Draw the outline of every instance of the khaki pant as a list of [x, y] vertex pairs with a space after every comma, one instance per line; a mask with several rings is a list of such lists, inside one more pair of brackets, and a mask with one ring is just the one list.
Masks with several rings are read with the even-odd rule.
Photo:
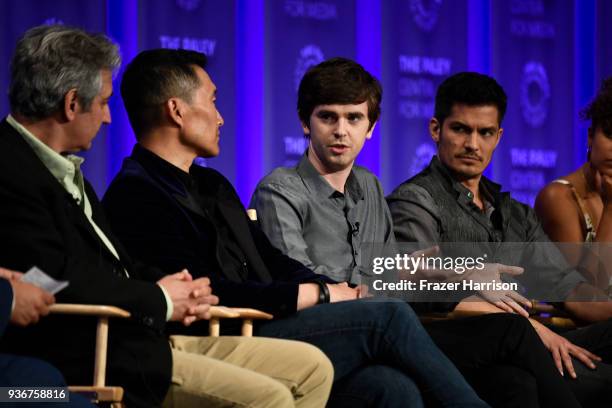
[[210, 337], [170, 336], [173, 361], [172, 381], [163, 407], [292, 407], [324, 407], [330, 392], [333, 379], [333, 367], [325, 355], [315, 347], [302, 342], [256, 337]]

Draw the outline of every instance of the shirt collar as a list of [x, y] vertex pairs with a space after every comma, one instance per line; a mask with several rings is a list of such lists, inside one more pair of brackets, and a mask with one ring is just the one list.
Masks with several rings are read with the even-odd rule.
[[38, 157], [58, 181], [63, 184], [70, 183], [74, 183], [74, 179], [76, 172], [80, 171], [80, 165], [84, 162], [83, 158], [72, 154], [64, 156], [56, 152], [40, 140], [18, 122], [9, 114], [6, 121], [21, 135], [33, 150]]
[[[461, 183], [455, 179], [447, 167], [442, 164], [437, 155], [432, 158], [430, 165], [442, 175], [451, 185], [454, 190], [458, 193], [456, 200], [468, 203], [473, 201], [473, 193]], [[501, 185], [490, 180], [483, 175], [480, 180], [479, 187], [484, 196], [485, 200], [489, 200], [490, 204], [495, 205], [500, 198], [501, 192]]]
[[177, 179], [189, 190], [193, 188], [195, 183], [190, 173], [188, 173], [170, 163], [144, 147], [137, 143], [134, 147], [132, 155], [141, 161], [144, 161]]
[[[297, 172], [311, 192], [318, 195], [322, 195], [328, 198], [332, 198], [338, 193], [318, 172], [314, 167], [308, 158], [308, 149], [300, 160], [296, 168]], [[364, 198], [363, 189], [352, 168], [345, 185], [345, 190], [355, 202], [356, 202]]]

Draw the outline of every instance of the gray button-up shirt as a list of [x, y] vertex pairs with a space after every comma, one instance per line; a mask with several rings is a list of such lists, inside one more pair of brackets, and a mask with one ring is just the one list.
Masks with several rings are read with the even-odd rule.
[[263, 179], [258, 185], [251, 201], [250, 207], [256, 209], [261, 227], [274, 245], [287, 255], [299, 261], [316, 272], [327, 276], [338, 281], [348, 281], [355, 284], [360, 283], [360, 259], [362, 250], [372, 250], [371, 242], [382, 246], [395, 241], [390, 213], [386, 204], [382, 188], [377, 178], [365, 168], [354, 166], [346, 182], [344, 194], [337, 191], [322, 177], [312, 165], [305, 154], [295, 168], [278, 168]]
[[506, 281], [517, 281], [524, 284], [530, 293], [547, 293], [546, 301], [559, 301], [564, 299], [585, 279], [567, 264], [563, 256], [545, 234], [533, 209], [511, 198], [508, 193], [502, 193], [500, 186], [483, 177], [480, 186], [488, 199], [484, 213], [474, 205], [472, 193], [452, 177], [438, 159], [434, 158], [426, 170], [397, 187], [387, 198], [394, 224], [394, 232], [400, 242], [420, 242], [427, 246], [445, 242], [491, 242], [500, 244], [489, 247], [498, 249], [494, 258], [489, 258], [489, 262], [499, 262], [505, 264], [525, 267], [527, 271], [520, 277], [506, 277]]

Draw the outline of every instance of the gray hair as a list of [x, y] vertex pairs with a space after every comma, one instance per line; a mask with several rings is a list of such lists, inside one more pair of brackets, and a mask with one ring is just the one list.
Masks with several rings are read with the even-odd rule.
[[100, 70], [106, 69], [113, 71], [119, 67], [121, 62], [118, 47], [109, 38], [102, 34], [90, 34], [79, 29], [58, 25], [44, 25], [29, 29], [18, 42], [11, 63], [11, 81], [9, 89], [9, 98], [12, 112], [17, 113], [32, 119], [42, 119], [48, 117], [61, 108], [66, 93], [71, 89], [76, 88], [79, 102], [86, 111], [90, 109], [93, 99], [100, 93], [102, 83]]

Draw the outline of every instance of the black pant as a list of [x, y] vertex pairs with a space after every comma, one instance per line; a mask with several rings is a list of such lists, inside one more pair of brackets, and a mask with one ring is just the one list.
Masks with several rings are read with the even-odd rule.
[[552, 358], [527, 319], [516, 315], [506, 314], [492, 314], [461, 319], [429, 322], [424, 325], [436, 344], [457, 367], [480, 396], [493, 407], [580, 407], [579, 403], [568, 385], [557, 371]]
[[556, 330], [560, 334], [575, 344], [588, 350], [600, 356], [603, 361], [596, 364], [597, 368], [592, 370], [576, 359], [572, 359], [577, 376], [575, 380], [566, 375], [566, 380], [584, 408], [608, 408], [612, 406], [612, 320], [608, 320], [577, 329], [566, 331]]

